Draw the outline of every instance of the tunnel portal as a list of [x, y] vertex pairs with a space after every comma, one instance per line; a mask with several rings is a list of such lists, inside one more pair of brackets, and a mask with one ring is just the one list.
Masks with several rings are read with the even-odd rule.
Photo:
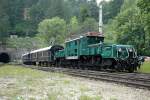
[[4, 52], [3, 52], [1, 53], [0, 54], [0, 62], [5, 63], [9, 63], [10, 61], [10, 55], [8, 53]]

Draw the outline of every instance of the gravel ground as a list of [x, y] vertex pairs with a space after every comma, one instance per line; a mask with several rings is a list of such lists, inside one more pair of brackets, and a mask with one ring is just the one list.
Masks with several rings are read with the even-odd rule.
[[129, 87], [122, 85], [113, 83], [109, 83], [100, 81], [91, 80], [80, 78], [76, 78], [78, 81], [79, 79], [82, 84], [87, 83], [87, 86], [93, 90], [94, 91], [96, 92], [94, 93], [100, 94], [102, 96], [102, 100], [150, 100], [150, 92], [149, 90], [141, 89], [140, 89]]
[[[132, 88], [133, 87], [126, 87], [126, 86], [113, 83], [109, 83], [100, 81], [92, 80], [84, 78], [70, 76], [58, 73], [53, 73], [40, 71], [27, 69], [23, 69], [21, 68], [15, 67], [15, 71], [13, 67], [7, 67], [3, 69], [0, 69], [0, 100], [150, 100], [150, 91], [148, 90]], [[8, 74], [4, 74], [4, 72], [6, 73]], [[7, 70], [9, 69], [10, 71]]]
[[0, 78], [0, 100], [12, 100], [12, 98], [14, 98], [18, 100], [22, 100], [22, 98], [26, 100], [32, 100], [30, 99], [41, 100], [88, 100], [150, 100], [150, 91], [142, 89], [137, 89], [121, 85], [113, 84], [115, 83], [110, 83], [99, 81], [92, 80], [81, 78], [74, 77], [70, 76], [54, 76], [56, 77], [52, 77], [32, 79], [28, 77], [20, 78], [22, 77], [13, 78], [15, 77], [10, 77]]

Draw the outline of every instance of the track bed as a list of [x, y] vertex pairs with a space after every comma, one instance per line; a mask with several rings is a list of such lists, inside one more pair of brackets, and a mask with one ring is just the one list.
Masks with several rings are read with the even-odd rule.
[[96, 71], [87, 70], [73, 69], [64, 68], [52, 67], [44, 67], [30, 66], [26, 66], [25, 64], [25, 67], [29, 67], [35, 69], [46, 71], [57, 72], [59, 72], [75, 76], [83, 77], [92, 79], [101, 80], [112, 82], [113, 82], [126, 85], [129, 86], [139, 88], [149, 89], [150, 91], [150, 74], [136, 73], [130, 73], [118, 72], [120, 73], [116, 72], [112, 72]]

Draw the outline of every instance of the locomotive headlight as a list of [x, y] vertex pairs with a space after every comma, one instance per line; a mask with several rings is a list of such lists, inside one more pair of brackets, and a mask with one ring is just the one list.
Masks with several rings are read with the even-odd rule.
[[120, 52], [123, 50], [120, 48], [117, 50]]
[[129, 52], [132, 52], [134, 50], [130, 49], [129, 48]]

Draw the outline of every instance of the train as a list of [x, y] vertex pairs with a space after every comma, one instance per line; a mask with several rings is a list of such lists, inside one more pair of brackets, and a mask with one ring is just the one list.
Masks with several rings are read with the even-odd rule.
[[23, 63], [27, 65], [31, 65], [46, 66], [51, 67], [49, 66], [58, 67], [77, 68], [82, 69], [99, 70], [97, 71], [104, 70], [115, 71], [122, 72], [120, 71], [133, 72], [140, 68], [141, 64], [138, 58], [136, 49], [135, 49], [133, 45], [127, 45], [113, 44], [105, 43], [103, 34], [102, 34], [98, 32], [88, 32], [76, 38], [66, 40], [65, 42], [65, 46], [57, 45], [50, 46], [42, 49], [34, 50], [25, 54], [23, 54], [22, 59]]

